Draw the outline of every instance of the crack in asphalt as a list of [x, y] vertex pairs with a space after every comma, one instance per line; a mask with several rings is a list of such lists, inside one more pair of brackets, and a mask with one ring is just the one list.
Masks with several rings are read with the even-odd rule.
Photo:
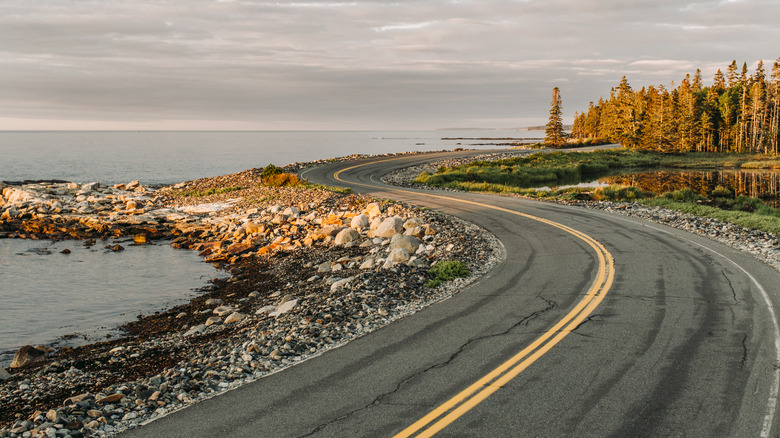
[[743, 334], [742, 341], [741, 341], [743, 352], [743, 354], [740, 363], [740, 369], [744, 369], [748, 360], [747, 355], [748, 357], [747, 338], [748, 338], [747, 334]]
[[737, 293], [732, 283], [728, 277], [725, 271], [721, 271], [721, 273], [725, 279], [732, 293], [733, 301], [734, 299], [735, 303], [740, 304], [740, 302], [737, 297]]
[[[481, 340], [508, 335], [512, 331], [518, 327], [524, 325], [528, 325], [532, 320], [545, 313], [550, 311], [558, 305], [554, 302], [541, 296], [537, 296], [547, 304], [546, 308], [534, 312], [529, 315], [524, 317], [506, 330], [500, 333], [496, 333], [477, 337], [468, 340], [462, 345], [447, 360], [430, 366], [405, 378], [399, 382], [393, 390], [379, 395], [371, 402], [363, 406], [341, 415], [329, 421], [318, 426], [308, 433], [299, 436], [299, 438], [309, 437], [329, 426], [352, 416], [357, 413], [376, 405], [382, 404], [384, 398], [400, 391], [403, 386], [418, 377], [432, 370], [444, 367], [450, 364], [454, 360], [470, 345]], [[408, 403], [386, 403], [387, 405], [400, 406], [431, 406]]]

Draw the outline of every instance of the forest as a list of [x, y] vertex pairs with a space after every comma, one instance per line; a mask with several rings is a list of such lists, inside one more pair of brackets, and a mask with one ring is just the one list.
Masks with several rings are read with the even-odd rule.
[[662, 85], [645, 87], [638, 91], [633, 90], [624, 76], [618, 86], [612, 90], [607, 100], [601, 99], [595, 104], [591, 102], [587, 111], [575, 115], [571, 136], [576, 141], [606, 141], [619, 143], [625, 147], [670, 153], [691, 152], [729, 152], [777, 155], [780, 136], [780, 58], [777, 58], [768, 76], [762, 61], [758, 63], [756, 69], [750, 75], [745, 62], [740, 70], [733, 60], [724, 73], [718, 69], [711, 86], [704, 86], [700, 69], [691, 77], [689, 73], [678, 85], [670, 90]]

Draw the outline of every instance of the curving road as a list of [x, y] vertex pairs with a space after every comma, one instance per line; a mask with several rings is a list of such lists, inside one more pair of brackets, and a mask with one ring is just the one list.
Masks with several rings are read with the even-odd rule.
[[780, 432], [776, 413], [780, 344], [775, 308], [780, 307], [778, 272], [747, 255], [699, 236], [649, 223], [589, 210], [514, 198], [462, 193], [401, 190], [378, 183], [381, 176], [393, 169], [468, 152], [371, 159], [347, 163], [334, 163], [305, 172], [310, 180], [331, 185], [350, 185], [357, 191], [427, 206], [478, 224], [497, 236], [505, 247], [505, 259], [495, 269], [455, 296], [316, 358], [148, 424], [122, 436], [223, 436], [240, 437], [279, 436], [430, 436], [564, 436], [777, 436]]

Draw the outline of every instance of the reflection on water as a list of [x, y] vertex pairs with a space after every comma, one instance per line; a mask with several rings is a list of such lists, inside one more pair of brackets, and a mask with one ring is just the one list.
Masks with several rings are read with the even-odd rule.
[[[65, 335], [76, 334], [77, 338], [69, 340], [66, 344], [73, 345], [85, 342], [85, 336], [92, 340], [101, 340], [116, 326], [135, 319], [138, 314], [149, 314], [160, 309], [188, 301], [197, 293], [193, 290], [206, 286], [208, 279], [226, 275], [203, 262], [196, 252], [172, 249], [168, 244], [136, 246], [124, 242], [125, 251], [112, 252], [103, 248], [113, 241], [100, 241], [92, 248], [85, 248], [82, 241], [65, 241], [57, 242], [16, 239], [0, 239], [0, 304], [0, 364], [7, 363], [20, 346], [50, 343]], [[71, 254], [60, 253], [67, 248]]]
[[661, 171], [619, 175], [601, 178], [597, 180], [599, 184], [633, 186], [657, 194], [679, 190], [687, 187], [704, 196], [708, 195], [719, 186], [727, 188], [732, 191], [738, 196], [742, 195], [760, 199], [776, 208], [780, 203], [780, 172], [774, 171], [719, 170], [715, 171], [685, 171], [665, 170]]

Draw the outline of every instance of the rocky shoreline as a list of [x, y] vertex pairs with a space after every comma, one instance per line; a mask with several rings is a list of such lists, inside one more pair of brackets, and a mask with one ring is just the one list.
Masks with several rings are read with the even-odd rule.
[[[13, 368], [0, 370], [0, 437], [57, 436], [108, 436], [307, 359], [352, 340], [454, 293], [490, 268], [500, 259], [500, 244], [484, 230], [451, 217], [404, 204], [314, 188], [267, 187], [261, 184], [261, 168], [234, 174], [182, 183], [158, 189], [146, 188], [135, 182], [113, 186], [49, 182], [0, 187], [0, 237], [56, 240], [76, 238], [121, 252], [117, 239], [133, 238], [134, 244], [163, 243], [194, 251], [231, 274], [229, 279], [217, 279], [190, 303], [137, 319], [123, 326], [127, 337], [52, 352], [45, 345], [21, 348]], [[457, 260], [467, 265], [473, 275], [433, 288], [425, 287], [428, 268], [439, 260]]]
[[[109, 436], [148, 420], [254, 380], [334, 348], [452, 294], [494, 266], [501, 257], [501, 245], [485, 230], [453, 218], [413, 206], [321, 190], [261, 186], [259, 168], [235, 174], [196, 180], [154, 190], [133, 183], [106, 188], [54, 182], [0, 188], [0, 237], [104, 239], [132, 236], [138, 244], [153, 241], [198, 251], [207, 260], [230, 272], [231, 278], [216, 281], [191, 302], [124, 325], [128, 337], [72, 349], [32, 352], [43, 360], [7, 371], [0, 368], [0, 437]], [[780, 270], [780, 240], [777, 236], [664, 209], [621, 203], [575, 201], [568, 204], [638, 217], [707, 236], [751, 254]], [[427, 267], [439, 260], [458, 260], [468, 265], [473, 275], [433, 289], [425, 287]], [[387, 176], [385, 182], [408, 187], [421, 170], [466, 162], [462, 160], [450, 160], [418, 168], [408, 168]], [[500, 159], [507, 153], [468, 159]], [[287, 170], [296, 171], [310, 164], [294, 164]], [[404, 253], [396, 249], [410, 242]]]

